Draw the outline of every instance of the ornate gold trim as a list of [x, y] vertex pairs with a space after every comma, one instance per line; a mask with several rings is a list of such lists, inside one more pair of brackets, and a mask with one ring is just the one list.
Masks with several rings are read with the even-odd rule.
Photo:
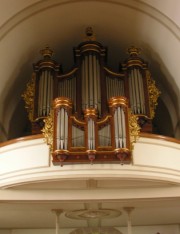
[[139, 137], [140, 132], [140, 128], [138, 124], [138, 118], [137, 116], [132, 114], [130, 109], [129, 112], [129, 127], [130, 139], [131, 147], [130, 145], [131, 149], [130, 149], [132, 152], [133, 148], [133, 142], [134, 144]]
[[26, 89], [22, 95], [23, 98], [25, 102], [25, 108], [27, 109], [28, 113], [29, 120], [32, 122], [33, 121], [34, 109], [34, 102], [35, 92], [35, 88], [36, 76], [34, 72], [32, 75], [32, 76], [31, 80], [27, 83]]
[[53, 125], [54, 113], [51, 109], [50, 115], [46, 118], [44, 120], [45, 125], [43, 129], [42, 130], [43, 135], [45, 139], [43, 140], [45, 140], [46, 144], [50, 146], [50, 151], [52, 154], [53, 150], [53, 134], [54, 130]]
[[116, 107], [121, 105], [126, 106], [128, 106], [128, 101], [126, 97], [122, 96], [118, 96], [114, 97], [111, 97], [108, 101], [110, 109], [112, 107]]
[[158, 106], [157, 100], [161, 93], [155, 85], [155, 81], [151, 78], [151, 75], [149, 71], [147, 70], [146, 72], [147, 82], [149, 97], [149, 102], [150, 114], [150, 118], [153, 119], [155, 115], [155, 111], [157, 104]]
[[72, 108], [72, 102], [70, 98], [64, 97], [59, 97], [53, 100], [53, 107], [56, 108], [61, 107], [65, 107]]
[[88, 108], [84, 110], [84, 115], [85, 117], [92, 116], [97, 116], [97, 110], [94, 108]]

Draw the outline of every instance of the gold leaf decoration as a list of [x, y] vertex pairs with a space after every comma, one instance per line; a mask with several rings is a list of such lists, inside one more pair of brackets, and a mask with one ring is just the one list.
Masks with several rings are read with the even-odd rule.
[[36, 78], [35, 72], [34, 74], [33, 72], [31, 80], [27, 83], [26, 89], [24, 93], [23, 92], [22, 96], [25, 102], [25, 108], [27, 109], [28, 113], [29, 120], [32, 122], [33, 121], [34, 105], [35, 88], [35, 84]]
[[140, 128], [138, 124], [138, 118], [137, 116], [132, 114], [130, 110], [129, 111], [129, 124], [130, 138], [131, 146], [131, 150], [133, 150], [133, 143], [135, 143], [138, 138], [139, 138]]
[[150, 113], [150, 118], [153, 119], [155, 115], [155, 111], [157, 104], [158, 106], [157, 100], [161, 93], [158, 89], [155, 84], [155, 82], [151, 77], [151, 75], [149, 71], [146, 72], [147, 76], [147, 82], [149, 95], [149, 99]]
[[54, 113], [51, 109], [50, 115], [46, 118], [43, 120], [45, 124], [43, 129], [42, 130], [43, 135], [45, 139], [45, 142], [50, 146], [50, 150], [52, 153], [53, 149], [53, 131], [54, 133], [53, 124]]

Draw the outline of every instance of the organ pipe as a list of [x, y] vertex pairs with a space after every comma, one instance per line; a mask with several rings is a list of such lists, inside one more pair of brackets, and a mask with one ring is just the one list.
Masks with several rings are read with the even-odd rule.
[[100, 69], [98, 60], [96, 55], [94, 54], [88, 54], [90, 55], [85, 55], [84, 60], [83, 58], [81, 67], [82, 71], [81, 70], [82, 77], [82, 109], [91, 108], [96, 108], [99, 112], [100, 114], [101, 110], [100, 105], [97, 103], [100, 103], [101, 92], [100, 91], [100, 73], [99, 69]]
[[114, 128], [115, 144], [115, 148], [117, 149], [124, 148], [128, 148], [127, 136], [127, 132], [129, 131], [128, 122], [128, 102], [126, 98], [124, 97], [120, 97], [113, 97], [109, 100], [109, 104], [111, 111], [112, 114], [113, 112], [114, 120]]

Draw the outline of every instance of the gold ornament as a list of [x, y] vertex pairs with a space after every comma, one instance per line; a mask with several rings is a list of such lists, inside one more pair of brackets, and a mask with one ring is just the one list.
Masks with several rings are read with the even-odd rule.
[[155, 111], [157, 104], [158, 106], [157, 100], [161, 93], [155, 85], [155, 81], [153, 79], [152, 81], [151, 75], [149, 71], [146, 72], [147, 78], [147, 83], [148, 87], [149, 99], [150, 115], [150, 118], [153, 119], [155, 115]]
[[50, 151], [52, 154], [53, 148], [53, 131], [54, 133], [53, 124], [54, 113], [55, 112], [51, 111], [49, 116], [43, 120], [45, 124], [43, 129], [42, 130], [43, 135], [45, 139], [46, 145], [47, 143], [50, 147]]
[[138, 124], [138, 118], [137, 116], [132, 114], [130, 110], [129, 111], [129, 131], [130, 135], [131, 149], [129, 150], [133, 150], [133, 143], [135, 143], [139, 137], [140, 129], [139, 125]]
[[27, 109], [28, 113], [29, 120], [32, 122], [33, 120], [34, 108], [34, 104], [35, 88], [36, 76], [34, 72], [32, 75], [32, 76], [31, 80], [27, 83], [26, 89], [24, 93], [23, 92], [22, 96], [25, 102], [25, 108]]

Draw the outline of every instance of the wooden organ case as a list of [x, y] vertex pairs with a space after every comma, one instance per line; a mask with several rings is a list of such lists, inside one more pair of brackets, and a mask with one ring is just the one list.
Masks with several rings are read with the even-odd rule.
[[107, 49], [95, 40], [91, 27], [86, 29], [86, 40], [74, 49], [75, 65], [70, 72], [63, 74], [60, 66], [56, 61], [52, 60], [52, 50], [48, 47], [41, 51], [44, 58], [34, 65], [34, 72], [32, 78], [27, 85], [27, 88], [23, 95], [32, 125], [32, 133], [34, 134], [43, 131], [46, 141], [50, 146], [51, 151], [54, 164], [74, 163], [99, 162], [113, 162], [130, 163], [131, 159], [132, 145], [138, 135], [140, 130], [146, 132], [152, 132], [152, 123], [151, 121], [154, 116], [154, 111], [157, 104], [157, 99], [160, 93], [156, 87], [155, 83], [152, 79], [146, 63], [138, 56], [140, 51], [134, 47], [130, 47], [128, 50], [130, 56], [122, 65], [122, 70], [118, 73], [110, 70], [106, 65]]

